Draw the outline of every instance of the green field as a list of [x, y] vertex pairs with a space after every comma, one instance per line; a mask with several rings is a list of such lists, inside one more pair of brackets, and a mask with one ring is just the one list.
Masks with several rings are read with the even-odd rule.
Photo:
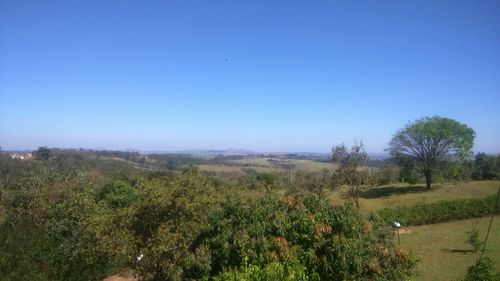
[[[393, 208], [403, 206], [411, 206], [420, 203], [430, 203], [442, 200], [454, 200], [468, 198], [489, 196], [495, 194], [500, 186], [500, 181], [473, 181], [469, 182], [450, 183], [440, 184], [434, 184], [431, 190], [427, 190], [424, 185], [420, 185], [410, 186], [406, 184], [396, 184], [366, 189], [361, 193], [360, 200], [360, 208], [361, 212], [366, 214], [384, 208]], [[346, 199], [345, 191], [340, 190], [326, 192], [328, 197], [334, 204], [340, 204]]]
[[[432, 280], [439, 281], [458, 280], [464, 276], [466, 271], [469, 266], [473, 265], [479, 256], [479, 252], [473, 252], [471, 246], [465, 242], [467, 238], [467, 231], [471, 230], [475, 225], [480, 232], [480, 239], [484, 240], [490, 219], [488, 216], [484, 218], [474, 219], [414, 227], [409, 227], [410, 234], [401, 235], [401, 247], [410, 248], [419, 259], [417, 268], [419, 274], [416, 280]], [[485, 256], [488, 256], [493, 262], [496, 270], [500, 271], [500, 216], [495, 216], [486, 249]]]

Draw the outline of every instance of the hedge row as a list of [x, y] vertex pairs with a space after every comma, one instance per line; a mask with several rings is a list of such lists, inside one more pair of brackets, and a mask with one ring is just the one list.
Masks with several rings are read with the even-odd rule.
[[458, 220], [485, 216], [490, 215], [492, 211], [496, 214], [500, 214], [500, 205], [495, 203], [496, 199], [496, 195], [483, 198], [476, 198], [448, 201], [440, 201], [428, 204], [418, 204], [413, 206], [396, 208], [395, 209], [387, 208], [382, 209], [377, 212], [381, 219], [388, 224], [393, 224], [396, 220], [405, 226], [412, 226], [438, 223], [453, 220]]

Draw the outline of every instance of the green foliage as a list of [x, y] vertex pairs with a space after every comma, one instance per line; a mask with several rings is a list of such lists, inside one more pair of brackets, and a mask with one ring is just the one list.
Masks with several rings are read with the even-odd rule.
[[182, 173], [185, 174], [198, 174], [199, 170], [199, 168], [196, 164], [192, 163], [190, 163], [183, 168]]
[[371, 183], [371, 186], [376, 186], [387, 185], [399, 182], [399, 176], [400, 170], [397, 166], [389, 165], [385, 165], [374, 171], [371, 171], [369, 175]]
[[211, 180], [204, 176], [194, 173], [186, 173], [167, 185], [157, 181], [148, 183], [142, 186], [138, 203], [131, 226], [137, 242], [135, 246], [137, 255], [144, 254], [144, 259], [132, 265], [142, 280], [182, 280], [194, 278], [200, 278], [208, 273], [210, 269], [210, 254], [198, 239], [198, 234], [207, 224], [207, 218], [217, 207], [218, 198]]
[[124, 181], [118, 180], [105, 185], [98, 194], [98, 200], [104, 200], [110, 207], [114, 208], [118, 208], [125, 207], [129, 206], [136, 201], [138, 197], [137, 190]]
[[449, 201], [440, 201], [428, 204], [419, 204], [408, 207], [402, 207], [394, 209], [386, 208], [380, 210], [376, 213], [389, 225], [396, 221], [400, 221], [404, 226], [430, 224], [453, 220], [472, 218], [485, 216], [491, 214], [492, 211], [499, 215], [500, 211], [500, 207], [495, 205], [495, 201], [496, 195], [484, 198], [474, 198]]
[[257, 181], [258, 181], [260, 186], [264, 187], [266, 190], [270, 190], [275, 188], [277, 184], [278, 181], [277, 176], [271, 174], [263, 173], [261, 174], [257, 174], [256, 177]]
[[[2, 193], [0, 220], [0, 272], [1, 280], [87, 280], [101, 278], [126, 266], [132, 237], [127, 230], [128, 209], [116, 211], [109, 208], [107, 204], [96, 202], [97, 195], [92, 181], [99, 183], [104, 176], [108, 181], [111, 177], [117, 177], [124, 170], [129, 168], [126, 164], [116, 161], [110, 163], [89, 159], [79, 154], [54, 152], [51, 161], [35, 161], [12, 159], [8, 157], [0, 157], [1, 182], [0, 187]], [[128, 176], [138, 172], [129, 170]]]
[[301, 264], [306, 270], [308, 276], [317, 275], [322, 280], [361, 280], [367, 278], [374, 280], [403, 280], [410, 276], [415, 263], [409, 253], [402, 249], [394, 248], [388, 240], [381, 239], [370, 226], [350, 204], [342, 207], [334, 208], [325, 200], [313, 196], [301, 197], [288, 197], [284, 201], [272, 193], [265, 197], [252, 202], [236, 197], [222, 205], [222, 209], [211, 217], [209, 227], [201, 234], [212, 256], [212, 275], [219, 275], [229, 268], [238, 268], [247, 258], [249, 263], [258, 268], [263, 268], [274, 262]]
[[118, 214], [103, 204], [96, 201], [91, 187], [76, 193], [66, 200], [54, 206], [48, 217], [45, 228], [49, 238], [56, 247], [47, 250], [47, 261], [57, 269], [52, 274], [54, 280], [99, 280], [116, 271], [124, 268], [128, 262], [128, 257], [131, 253], [131, 245], [134, 238], [125, 230], [130, 219], [128, 212], [123, 211]]
[[333, 163], [338, 164], [338, 167], [335, 172], [334, 177], [335, 184], [339, 185], [358, 186], [363, 184], [364, 180], [362, 172], [358, 170], [367, 162], [368, 156], [363, 147], [362, 143], [359, 144], [355, 144], [349, 151], [345, 145], [341, 145], [337, 146], [332, 149], [332, 157]]
[[495, 274], [490, 258], [484, 258], [479, 260], [472, 266], [468, 268], [466, 276], [464, 281], [500, 281], [500, 272]]
[[484, 153], [478, 153], [475, 158], [474, 165], [474, 170], [472, 174], [472, 178], [478, 180], [496, 180], [500, 179], [500, 156], [496, 156], [488, 155]]
[[21, 183], [17, 183], [15, 190], [6, 190], [2, 203], [5, 211], [2, 215], [5, 216], [0, 228], [0, 272], [1, 280], [11, 281], [24, 280], [50, 280], [43, 268], [44, 268], [46, 263], [44, 257], [40, 255], [44, 248], [44, 234], [43, 229], [44, 217], [49, 207], [43, 199], [44, 183], [44, 179], [28, 178]]
[[412, 186], [416, 185], [418, 181], [418, 175], [414, 172], [411, 170], [402, 169], [402, 172], [400, 173], [400, 177], [403, 183], [404, 182], [408, 183]]
[[39, 147], [38, 150], [34, 151], [33, 154], [34, 158], [38, 160], [48, 160], [52, 157], [52, 153], [51, 149], [48, 148], [44, 146], [45, 147]]
[[72, 151], [63, 151], [51, 149], [53, 155], [50, 161], [35, 161], [15, 159], [0, 154], [0, 184], [7, 188], [13, 187], [26, 178], [51, 178], [52, 184], [57, 185], [73, 184], [79, 178], [85, 177], [90, 179], [99, 186], [111, 180], [126, 180], [130, 182], [144, 174], [143, 171], [136, 169], [128, 163], [123, 161], [107, 160], [103, 159], [97, 160], [94, 156]]
[[479, 236], [479, 231], [478, 229], [474, 227], [474, 228], [466, 232], [468, 236], [466, 242], [469, 243], [475, 252], [479, 251], [483, 243], [480, 239]]
[[308, 172], [298, 171], [295, 175], [294, 179], [293, 186], [286, 191], [290, 194], [295, 192], [303, 193], [305, 192], [315, 194], [320, 196], [324, 196], [324, 190], [331, 188], [332, 184], [332, 179], [330, 171], [328, 169], [324, 169], [321, 173], [315, 172]]
[[282, 281], [298, 281], [319, 280], [318, 274], [315, 274], [310, 277], [306, 273], [305, 267], [299, 264], [295, 264], [276, 262], [272, 262], [263, 267], [260, 267], [256, 265], [245, 265], [237, 269], [226, 271], [218, 276], [213, 278], [214, 281], [265, 281], [269, 280]]
[[349, 152], [344, 144], [336, 146], [332, 150], [332, 162], [338, 165], [332, 177], [333, 185], [336, 186], [340, 186], [344, 185], [347, 186], [349, 195], [354, 201], [359, 210], [359, 200], [360, 186], [365, 183], [367, 176], [366, 171], [361, 171], [360, 169], [368, 160], [368, 156], [363, 147], [362, 143], [353, 145]]
[[463, 160], [465, 161], [456, 162], [458, 161], [452, 162], [448, 162], [448, 163], [445, 175], [445, 179], [449, 181], [469, 181], [473, 172], [474, 166], [474, 162], [470, 160]]
[[442, 161], [449, 160], [463, 160], [470, 156], [475, 136], [475, 132], [467, 126], [449, 118], [435, 116], [421, 118], [409, 124], [403, 129], [398, 131], [392, 139], [390, 143], [389, 152], [395, 157], [399, 159], [406, 159], [403, 161], [413, 161], [418, 169], [423, 173], [426, 178], [427, 186], [430, 190], [432, 181], [432, 175]]

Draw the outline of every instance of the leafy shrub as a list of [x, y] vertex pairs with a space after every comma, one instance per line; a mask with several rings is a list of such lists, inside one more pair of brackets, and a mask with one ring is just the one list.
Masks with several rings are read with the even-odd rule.
[[48, 263], [54, 267], [51, 273], [51, 280], [72, 280], [76, 281], [99, 280], [113, 273], [126, 267], [130, 254], [130, 247], [133, 243], [133, 238], [128, 231], [124, 231], [127, 227], [130, 215], [124, 210], [118, 212], [95, 200], [95, 194], [88, 188], [71, 196], [62, 202], [57, 204], [51, 209], [44, 227], [48, 241], [57, 246], [45, 249], [43, 253], [46, 257]]
[[304, 197], [287, 197], [285, 201], [273, 194], [250, 202], [241, 198], [235, 197], [222, 205], [222, 209], [211, 217], [209, 227], [200, 234], [211, 255], [211, 276], [225, 276], [224, 271], [239, 272], [234, 276], [243, 276], [248, 269], [237, 269], [247, 261], [251, 264], [251, 269], [261, 275], [272, 263], [280, 269], [282, 264], [298, 264], [305, 268], [308, 276], [316, 276], [323, 280], [404, 280], [411, 276], [415, 263], [410, 253], [400, 248], [395, 248], [390, 239], [379, 239], [386, 236], [378, 235], [377, 226], [369, 224], [351, 204], [339, 207], [332, 207], [327, 200], [312, 196]]
[[260, 267], [256, 265], [244, 265], [240, 268], [226, 271], [213, 279], [215, 281], [265, 281], [269, 280], [278, 281], [297, 281], [320, 280], [317, 274], [310, 277], [307, 275], [305, 267], [299, 264], [295, 264], [276, 262], [272, 262], [263, 267]]
[[137, 200], [137, 191], [127, 183], [121, 180], [119, 180], [110, 183], [104, 186], [101, 190], [98, 195], [98, 199], [106, 201], [109, 206], [113, 208], [127, 207]]
[[207, 220], [213, 209], [217, 207], [218, 203], [212, 181], [208, 177], [195, 173], [185, 173], [166, 185], [158, 181], [149, 182], [140, 187], [139, 199], [130, 226], [136, 239], [135, 249], [137, 256], [142, 253], [144, 257], [140, 262], [132, 264], [133, 268], [142, 281], [181, 280], [198, 280], [210, 273], [210, 254], [206, 247], [199, 241], [198, 233], [206, 227]]
[[467, 232], [468, 236], [466, 242], [470, 244], [475, 252], [479, 251], [482, 245], [482, 241], [480, 241], [479, 236], [479, 231], [475, 226], [474, 228]]
[[475, 158], [474, 165], [474, 170], [472, 174], [472, 178], [476, 180], [496, 180], [500, 179], [500, 156], [488, 155], [484, 153], [478, 153]]
[[464, 281], [500, 281], [500, 273], [495, 274], [491, 260], [488, 258], [484, 258], [479, 260], [472, 266], [468, 268], [466, 276]]
[[493, 213], [500, 214], [500, 206], [495, 205], [495, 196], [491, 196], [484, 198], [476, 198], [447, 201], [440, 201], [428, 204], [419, 204], [408, 207], [401, 207], [393, 209], [389, 208], [385, 208], [378, 211], [377, 213], [387, 224], [391, 224], [395, 221], [398, 221], [407, 226], [414, 225], [432, 224], [446, 221], [472, 218], [485, 216], [491, 214], [493, 208]]

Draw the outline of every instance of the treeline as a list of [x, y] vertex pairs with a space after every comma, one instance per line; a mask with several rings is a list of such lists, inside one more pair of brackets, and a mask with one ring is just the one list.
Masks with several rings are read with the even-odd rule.
[[[492, 155], [484, 153], [478, 153], [471, 159], [467, 159], [463, 161], [441, 161], [434, 172], [433, 178], [433, 182], [467, 181], [470, 180], [500, 180], [500, 155]], [[414, 184], [424, 182], [425, 179], [415, 166], [415, 164], [410, 161], [397, 161], [394, 159], [386, 159], [384, 165], [380, 165], [381, 168], [396, 165], [399, 167], [399, 181]]]
[[470, 177], [475, 180], [500, 180], [500, 155], [495, 156], [482, 153], [478, 153], [475, 158], [473, 165], [473, 171]]
[[[229, 172], [218, 173], [218, 177], [235, 182], [248, 182], [251, 186], [255, 186], [257, 172], [252, 168], [255, 164], [244, 164], [232, 161], [245, 158], [239, 155], [229, 156], [220, 155], [213, 157], [202, 158], [181, 154], [160, 154], [142, 155], [137, 152], [121, 151], [106, 151], [83, 149], [63, 149], [43, 147], [33, 152], [35, 159], [44, 160], [52, 159], [54, 164], [70, 167], [90, 167], [101, 164], [98, 160], [105, 160], [122, 159], [136, 164], [140, 167], [161, 173], [163, 171], [181, 172], [195, 168], [199, 165], [218, 165], [242, 167], [243, 175]], [[479, 180], [500, 180], [500, 155], [490, 155], [483, 153], [477, 153], [474, 158], [463, 161], [442, 161], [436, 169], [433, 176], [433, 182], [441, 182]], [[414, 184], [425, 182], [424, 176], [411, 161], [399, 161], [393, 158], [381, 159], [368, 159], [361, 178], [361, 184], [370, 187], [391, 184], [399, 182]], [[293, 181], [299, 183], [312, 178], [324, 177], [323, 172], [306, 172], [293, 169]], [[274, 186], [282, 187], [286, 184], [290, 185], [290, 179], [286, 173], [274, 173], [261, 176], [271, 178]], [[290, 169], [289, 163], [270, 159], [272, 163], [280, 165], [285, 169]], [[326, 184], [322, 188], [331, 188], [332, 184]], [[111, 166], [120, 165], [113, 162]], [[0, 155], [6, 157], [6, 153]], [[30, 164], [36, 166], [36, 162]], [[240, 177], [244, 179], [235, 180]]]
[[31, 177], [41, 177], [53, 179], [54, 182], [60, 181], [67, 182], [83, 175], [91, 176], [96, 181], [100, 183], [107, 180], [117, 178], [127, 178], [131, 177], [148, 176], [145, 172], [134, 168], [133, 166], [126, 162], [117, 161], [110, 159], [98, 159], [79, 152], [67, 152], [61, 153], [50, 151], [50, 158], [46, 160], [37, 160], [33, 161], [29, 160], [12, 159], [8, 154], [0, 154], [0, 187], [9, 188], [18, 184], [24, 179]]

